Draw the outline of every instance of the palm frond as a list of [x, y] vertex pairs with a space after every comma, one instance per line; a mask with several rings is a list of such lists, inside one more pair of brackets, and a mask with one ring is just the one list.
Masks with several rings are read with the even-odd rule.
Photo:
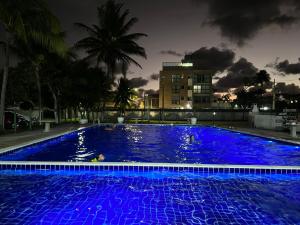
[[75, 27], [76, 26], [87, 31], [90, 35], [97, 35], [97, 30], [96, 32], [93, 28], [81, 23], [75, 23]]
[[80, 27], [84, 28], [87, 32], [89, 36], [82, 39], [75, 44], [76, 49], [77, 48], [85, 49], [89, 59], [94, 57], [98, 65], [102, 60], [112, 72], [117, 62], [121, 62], [125, 65], [133, 64], [141, 68], [141, 65], [130, 56], [140, 56], [146, 58], [145, 49], [137, 44], [135, 41], [148, 35], [141, 33], [128, 33], [130, 29], [138, 20], [136, 17], [129, 18], [129, 10], [127, 9], [123, 10], [124, 3], [117, 3], [113, 0], [109, 0], [105, 3], [97, 8], [98, 16], [98, 24], [90, 26], [78, 23]]
[[132, 27], [132, 26], [138, 22], [138, 19], [135, 17], [132, 18], [124, 24], [121, 30], [121, 33], [126, 34]]

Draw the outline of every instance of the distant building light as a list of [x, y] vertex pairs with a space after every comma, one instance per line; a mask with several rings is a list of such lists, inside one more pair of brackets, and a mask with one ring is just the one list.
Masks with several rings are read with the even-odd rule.
[[193, 63], [181, 63], [180, 66], [185, 67], [193, 67]]
[[186, 109], [192, 109], [192, 107], [190, 103], [187, 103], [186, 105]]
[[266, 111], [270, 109], [270, 107], [265, 106], [260, 109]]
[[193, 63], [189, 63], [173, 62], [163, 62], [163, 67], [193, 67]]

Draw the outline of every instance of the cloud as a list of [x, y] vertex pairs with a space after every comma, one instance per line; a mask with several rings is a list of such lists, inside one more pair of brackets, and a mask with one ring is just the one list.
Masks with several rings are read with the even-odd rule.
[[[299, 1], [293, 0], [217, 0], [202, 0], [202, 2], [206, 3], [208, 7], [208, 20], [202, 24], [219, 28], [222, 36], [227, 38], [234, 43], [240, 46], [242, 46], [249, 40], [255, 37], [257, 33], [266, 27], [273, 25], [283, 28], [298, 22], [299, 18], [298, 16], [300, 9]], [[293, 10], [285, 10], [290, 8]], [[285, 13], [289, 11], [289, 14]]]
[[244, 58], [241, 58], [231, 66], [227, 71], [227, 75], [223, 77], [219, 78], [215, 85], [215, 88], [221, 91], [226, 91], [230, 88], [237, 88], [243, 86], [246, 81], [251, 79], [255, 76], [258, 71], [258, 70], [252, 63], [248, 61]]
[[192, 53], [185, 55], [183, 62], [191, 62], [197, 67], [200, 69], [209, 70], [215, 70], [221, 72], [223, 71], [232, 65], [233, 65], [235, 54], [232, 50], [228, 49], [221, 49], [214, 47], [211, 48], [203, 47], [198, 50]]
[[158, 74], [152, 73], [154, 74], [150, 75], [150, 79], [153, 80], [158, 80], [160, 75]]
[[145, 93], [149, 95], [159, 94], [159, 90], [149, 89], [144, 91], [146, 92]]
[[129, 81], [131, 88], [137, 88], [147, 85], [149, 81], [148, 80], [141, 77], [136, 77], [138, 78], [133, 78], [129, 80]]
[[127, 73], [128, 75], [132, 75], [136, 73], [130, 70], [128, 70]]
[[161, 53], [159, 54], [166, 55], [170, 55], [174, 56], [181, 57], [184, 55], [173, 50], [163, 50], [159, 52]]
[[281, 82], [279, 83], [277, 83], [275, 88], [276, 92], [276, 93], [283, 94], [288, 94], [293, 95], [300, 94], [300, 87], [295, 85], [296, 84], [288, 84]]
[[283, 62], [278, 62], [274, 65], [275, 69], [276, 69], [280, 72], [284, 74], [282, 75], [293, 74], [300, 74], [300, 57], [298, 60], [298, 63], [289, 63], [289, 61], [287, 60], [281, 61]]

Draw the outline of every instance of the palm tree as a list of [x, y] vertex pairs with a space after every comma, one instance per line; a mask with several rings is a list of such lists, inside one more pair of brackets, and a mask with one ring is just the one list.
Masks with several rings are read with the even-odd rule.
[[136, 94], [132, 88], [130, 86], [129, 80], [125, 78], [122, 77], [119, 82], [115, 98], [115, 106], [119, 107], [120, 113], [122, 115], [124, 115], [127, 107], [130, 108], [131, 104], [133, 101], [132, 99]]
[[35, 43], [61, 54], [65, 51], [63, 42], [61, 40], [57, 35], [61, 32], [59, 23], [57, 19], [48, 9], [47, 5], [44, 0], [0, 0], [0, 26], [4, 29], [5, 33], [4, 41], [2, 41], [4, 51], [5, 59], [2, 84], [0, 106], [0, 129], [4, 129], [4, 116], [5, 100], [7, 81], [8, 77], [9, 59], [12, 41], [18, 39], [27, 44], [29, 40]]
[[129, 14], [129, 10], [127, 9], [123, 11], [123, 3], [116, 3], [112, 0], [108, 0], [105, 4], [97, 8], [98, 12], [98, 24], [96, 25], [88, 26], [81, 23], [76, 23], [77, 26], [87, 31], [89, 36], [84, 38], [75, 44], [77, 48], [85, 49], [87, 54], [86, 59], [95, 59], [97, 67], [102, 62], [106, 64], [107, 74], [108, 76], [113, 77], [116, 65], [121, 64], [125, 68], [129, 66], [132, 63], [141, 68], [140, 64], [130, 56], [140, 56], [146, 58], [145, 49], [135, 42], [142, 37], [147, 35], [143, 33], [129, 33], [129, 31], [138, 20], [136, 17], [128, 18]]

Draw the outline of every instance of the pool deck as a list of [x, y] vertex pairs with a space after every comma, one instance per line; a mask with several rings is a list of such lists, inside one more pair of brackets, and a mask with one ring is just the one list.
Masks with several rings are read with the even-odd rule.
[[11, 148], [27, 145], [44, 140], [59, 136], [69, 132], [74, 131], [80, 128], [90, 126], [90, 124], [88, 125], [67, 124], [63, 124], [53, 128], [48, 132], [44, 132], [44, 130], [42, 129], [35, 130], [29, 131], [25, 131], [17, 133], [11, 133], [0, 135], [0, 153], [5, 151]]
[[[51, 129], [50, 132], [45, 133], [42, 129], [30, 131], [26, 131], [18, 133], [12, 133], [0, 135], [0, 153], [8, 150], [14, 148], [31, 144], [44, 140], [58, 136], [62, 135], [69, 132], [74, 131], [80, 128], [85, 127], [91, 126], [91, 124], [84, 125], [70, 124], [63, 124], [58, 126]], [[290, 132], [275, 131], [259, 129], [246, 127], [240, 127], [220, 126], [220, 127], [231, 130], [255, 135], [259, 136], [272, 138], [290, 142], [297, 144], [300, 144], [300, 135], [296, 138], [292, 138], [289, 133]]]
[[231, 130], [254, 135], [269, 138], [290, 142], [296, 144], [300, 144], [300, 134], [298, 134], [299, 136], [295, 138], [292, 137], [288, 131], [284, 132], [285, 131], [278, 131], [259, 129], [255, 128], [241, 127], [230, 127], [232, 128], [226, 127], [222, 127], [230, 130]]

